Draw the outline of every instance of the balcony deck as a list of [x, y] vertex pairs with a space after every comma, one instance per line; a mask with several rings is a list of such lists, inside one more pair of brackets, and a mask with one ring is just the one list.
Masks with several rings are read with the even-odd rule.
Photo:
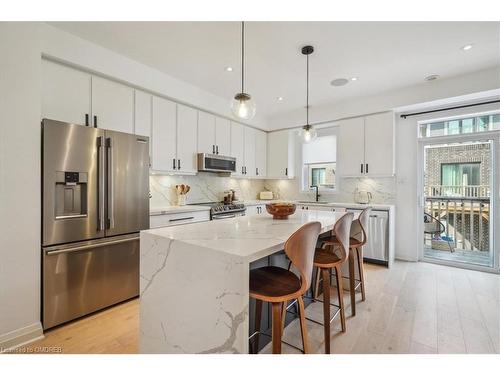
[[489, 252], [483, 251], [476, 251], [457, 249], [452, 253], [448, 251], [439, 250], [433, 249], [428, 246], [424, 246], [424, 257], [439, 260], [450, 261], [489, 267], [491, 266], [491, 261]]

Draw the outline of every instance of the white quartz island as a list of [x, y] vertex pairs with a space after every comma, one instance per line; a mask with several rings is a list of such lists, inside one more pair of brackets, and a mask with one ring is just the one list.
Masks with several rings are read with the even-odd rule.
[[331, 230], [342, 213], [299, 210], [287, 220], [273, 220], [270, 215], [258, 215], [143, 231], [140, 240], [140, 353], [248, 353], [249, 317], [249, 268], [251, 262], [266, 257], [283, 249], [284, 243], [293, 232], [307, 222], [320, 221], [323, 232]]

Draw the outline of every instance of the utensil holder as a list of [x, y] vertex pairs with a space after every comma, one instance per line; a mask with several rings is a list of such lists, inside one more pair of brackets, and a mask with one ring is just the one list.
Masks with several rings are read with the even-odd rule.
[[186, 195], [182, 194], [179, 194], [178, 197], [178, 206], [185, 206], [186, 204]]

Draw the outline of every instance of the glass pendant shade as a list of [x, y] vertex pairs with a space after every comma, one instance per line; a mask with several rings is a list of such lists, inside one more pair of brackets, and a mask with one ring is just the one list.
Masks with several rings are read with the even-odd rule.
[[234, 115], [238, 118], [246, 120], [249, 120], [253, 118], [256, 112], [256, 106], [254, 101], [252, 100], [251, 96], [245, 93], [237, 93], [231, 102], [231, 110]]
[[304, 143], [309, 143], [313, 141], [317, 138], [317, 131], [310, 125], [306, 125], [301, 129], [300, 134], [299, 132], [301, 138]]

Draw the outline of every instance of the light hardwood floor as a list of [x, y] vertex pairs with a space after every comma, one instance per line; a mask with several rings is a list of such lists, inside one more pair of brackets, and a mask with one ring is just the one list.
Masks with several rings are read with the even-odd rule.
[[[347, 316], [347, 333], [341, 333], [339, 320], [335, 320], [332, 329], [331, 348], [333, 353], [500, 353], [500, 275], [477, 272], [425, 263], [396, 262], [391, 270], [378, 266], [366, 264], [366, 279], [367, 301], [357, 303], [357, 315], [351, 318], [348, 292], [345, 296]], [[138, 349], [138, 335], [139, 305], [138, 300], [134, 300], [47, 332], [45, 338], [28, 346], [32, 349], [42, 347], [61, 347], [63, 353], [136, 353]], [[310, 345], [313, 352], [323, 353], [323, 332], [321, 326], [308, 322]], [[297, 319], [285, 329], [284, 340], [301, 347], [299, 324]], [[317, 303], [309, 306], [306, 315], [322, 320], [321, 305]], [[295, 349], [282, 345], [283, 353], [297, 353]], [[335, 299], [336, 291], [332, 290], [332, 298]], [[262, 352], [270, 352], [269, 345]]]

